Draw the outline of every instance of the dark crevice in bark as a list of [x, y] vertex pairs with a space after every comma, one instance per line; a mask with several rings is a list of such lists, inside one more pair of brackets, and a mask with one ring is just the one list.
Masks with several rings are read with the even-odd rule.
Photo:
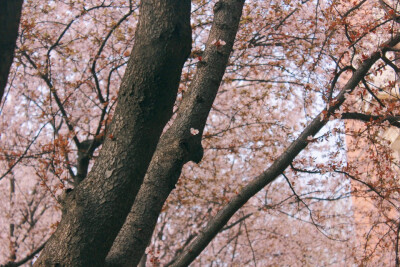
[[77, 173], [74, 178], [74, 187], [76, 187], [86, 178], [90, 161], [91, 160], [96, 149], [103, 143], [105, 135], [105, 133], [104, 133], [93, 139], [89, 139], [79, 143], [78, 147], [77, 156]]

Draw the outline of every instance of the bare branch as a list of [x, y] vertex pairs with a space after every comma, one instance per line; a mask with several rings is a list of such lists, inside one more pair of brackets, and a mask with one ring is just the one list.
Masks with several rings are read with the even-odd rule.
[[400, 128], [400, 115], [396, 116], [392, 116], [374, 115], [366, 114], [353, 112], [349, 112], [347, 113], [342, 113], [341, 118], [344, 119], [349, 119], [358, 120], [362, 121], [367, 122], [375, 121], [381, 123], [387, 121], [393, 126]]
[[9, 262], [4, 265], [0, 265], [0, 267], [15, 267], [20, 266], [26, 263], [30, 260], [34, 258], [44, 247], [46, 245], [47, 241], [46, 241], [35, 250], [24, 258], [16, 262]]
[[350, 79], [328, 109], [322, 112], [314, 118], [312, 122], [306, 127], [300, 135], [275, 161], [268, 169], [254, 179], [247, 185], [222, 209], [213, 218], [201, 232], [201, 233], [185, 250], [179, 257], [172, 266], [188, 266], [200, 253], [218, 233], [234, 214], [238, 210], [253, 196], [266, 186], [277, 178], [290, 164], [293, 160], [308, 144], [307, 137], [314, 136], [326, 125], [328, 117], [332, 114], [342, 105], [345, 100], [345, 95], [351, 93], [361, 81], [375, 62], [381, 57], [381, 53], [389, 47], [393, 47], [400, 42], [400, 35], [398, 35], [381, 46], [381, 51], [375, 52], [361, 64], [359, 68], [355, 71]]

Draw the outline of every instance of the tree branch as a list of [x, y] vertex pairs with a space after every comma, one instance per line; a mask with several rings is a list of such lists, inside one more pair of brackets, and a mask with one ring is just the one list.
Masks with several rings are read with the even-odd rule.
[[354, 73], [343, 89], [334, 100], [331, 106], [316, 116], [300, 135], [277, 159], [268, 169], [254, 179], [247, 185], [222, 209], [210, 221], [205, 228], [201, 231], [199, 235], [185, 250], [171, 266], [188, 266], [212, 240], [235, 213], [238, 210], [253, 196], [261, 190], [267, 185], [275, 180], [290, 164], [297, 155], [308, 145], [307, 138], [310, 136], [314, 136], [326, 125], [328, 117], [332, 114], [342, 105], [345, 100], [345, 95], [351, 93], [365, 76], [374, 63], [381, 57], [381, 53], [400, 42], [400, 35], [396, 35], [395, 37], [381, 46], [381, 51], [375, 52], [369, 58], [364, 61]]
[[61, 100], [58, 96], [56, 89], [53, 85], [48, 75], [48, 73], [42, 73], [35, 63], [28, 54], [24, 51], [22, 53], [27, 59], [33, 68], [39, 72], [39, 76], [41, 77], [48, 87], [55, 100], [58, 107], [67, 126], [70, 133], [72, 134], [75, 145], [78, 147], [80, 142], [79, 141], [74, 131], [74, 128], [70, 122], [68, 115], [65, 109]]
[[101, 104], [106, 103], [106, 101], [103, 96], [101, 92], [100, 84], [97, 75], [96, 70], [96, 66], [97, 60], [100, 56], [107, 42], [111, 35], [121, 24], [124, 21], [132, 14], [134, 10], [130, 9], [128, 13], [123, 16], [112, 28], [108, 33], [101, 44], [101, 45], [93, 61], [91, 68], [91, 72], [94, 78], [97, 92], [97, 95]]
[[341, 116], [342, 119], [347, 119], [358, 120], [366, 122], [376, 121], [381, 123], [387, 121], [393, 126], [400, 128], [400, 124], [399, 119], [400, 121], [400, 115], [396, 116], [392, 116], [374, 115], [366, 114], [354, 112], [349, 112], [347, 113], [342, 113]]
[[14, 262], [9, 262], [4, 265], [0, 265], [0, 267], [15, 267], [20, 266], [24, 264], [30, 260], [38, 254], [44, 247], [47, 242], [48, 241], [46, 241], [35, 250], [24, 258], [18, 261]]

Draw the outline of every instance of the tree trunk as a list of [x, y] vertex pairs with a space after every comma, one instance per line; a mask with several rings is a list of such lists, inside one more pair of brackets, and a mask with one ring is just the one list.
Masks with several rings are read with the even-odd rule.
[[159, 139], [165, 125], [171, 116], [183, 65], [191, 49], [190, 0], [142, 0], [139, 23], [136, 33], [134, 47], [120, 89], [117, 108], [100, 153], [91, 171], [83, 182], [66, 196], [62, 219], [59, 226], [46, 245], [35, 265], [40, 266], [103, 266], [105, 258], [127, 215], [131, 208]]
[[24, 0], [1, 0], [0, 3], [0, 102], [1, 102], [7, 82], [9, 73], [13, 60], [14, 56], [14, 52], [16, 45], [16, 39], [17, 39], [23, 1]]
[[[214, 10], [215, 14], [213, 24], [202, 59], [198, 64], [197, 73], [179, 108], [177, 116], [172, 125], [161, 138], [151, 162], [142, 186], [136, 198], [132, 209], [107, 258], [107, 263], [111, 266], [136, 266], [149, 242], [156, 224], [163, 205], [179, 178], [183, 165], [189, 161], [199, 162], [203, 154], [201, 143], [201, 137], [208, 115], [217, 93], [231, 52], [241, 16], [244, 0], [222, 0], [215, 5]], [[192, 135], [190, 129], [193, 128], [199, 130], [198, 134]]]

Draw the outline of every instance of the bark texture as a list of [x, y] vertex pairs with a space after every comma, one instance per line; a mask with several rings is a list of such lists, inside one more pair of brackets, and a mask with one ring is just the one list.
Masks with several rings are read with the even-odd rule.
[[307, 137], [314, 136], [325, 126], [328, 121], [328, 117], [336, 111], [346, 100], [345, 95], [351, 93], [365, 76], [376, 61], [390, 48], [400, 42], [400, 35], [397, 35], [391, 40], [381, 46], [381, 50], [374, 53], [362, 63], [342, 90], [332, 102], [328, 109], [322, 112], [312, 120], [310, 124], [306, 127], [300, 135], [274, 162], [270, 167], [254, 179], [246, 186], [222, 209], [213, 218], [194, 240], [191, 244], [184, 249], [184, 250], [170, 266], [177, 267], [181, 267], [188, 266], [204, 249], [218, 233], [228, 222], [231, 217], [253, 196], [274, 180], [281, 175], [294, 159], [308, 144]]
[[190, 5], [190, 0], [141, 0], [139, 24], [136, 33], [134, 47], [120, 89], [117, 107], [100, 154], [87, 178], [66, 197], [62, 219], [59, 226], [46, 245], [34, 266], [104, 266], [104, 260], [114, 240], [122, 226], [139, 189], [165, 124], [171, 117], [183, 65], [191, 50]]
[[[180, 175], [183, 165], [189, 161], [199, 162], [203, 155], [203, 149], [201, 145], [201, 138], [208, 115], [215, 98], [227, 65], [237, 31], [242, 11], [244, 0], [222, 0], [215, 5], [214, 12], [214, 20], [203, 56], [203, 60], [198, 63], [196, 75], [178, 110], [176, 118], [171, 126], [161, 138], [151, 162], [143, 183], [131, 211], [112, 248], [107, 258], [107, 265], [112, 266], [136, 266], [150, 240], [162, 207], [168, 196], [173, 189]], [[197, 135], [191, 135], [190, 131], [191, 127], [200, 131]], [[226, 45], [220, 45], [219, 40]]]
[[24, 0], [1, 0], [0, 3], [0, 102], [1, 102], [7, 82], [10, 68], [12, 64], [14, 56], [14, 52], [16, 45], [16, 39], [17, 39], [23, 1]]

